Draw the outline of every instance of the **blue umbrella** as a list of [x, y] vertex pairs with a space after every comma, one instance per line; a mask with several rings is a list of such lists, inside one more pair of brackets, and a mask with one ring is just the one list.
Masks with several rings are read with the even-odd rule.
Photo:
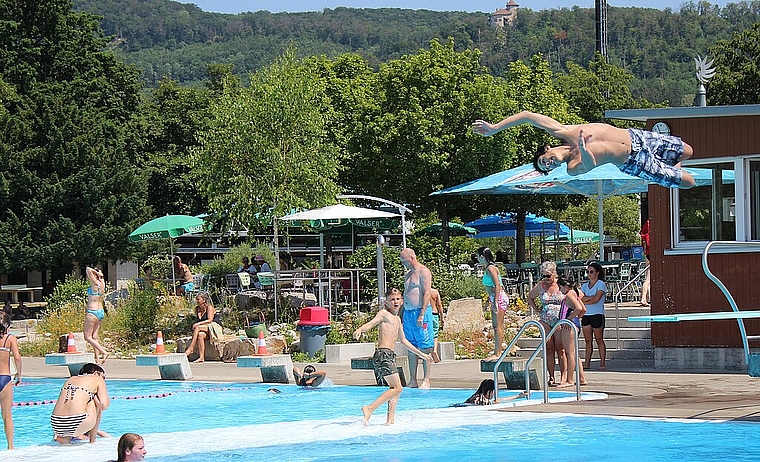
[[[515, 237], [517, 228], [517, 214], [513, 212], [506, 212], [492, 215], [469, 222], [465, 226], [476, 228], [479, 232], [476, 238], [503, 237]], [[529, 235], [535, 234], [548, 235], [555, 234], [557, 225], [557, 222], [548, 218], [537, 216], [528, 212], [525, 219], [525, 232]], [[570, 229], [565, 225], [560, 223], [559, 235], [570, 234]]]
[[[617, 195], [634, 194], [648, 191], [649, 184], [647, 180], [632, 176], [622, 172], [613, 164], [604, 164], [580, 175], [570, 177], [564, 164], [545, 175], [536, 171], [531, 163], [432, 193], [434, 195], [467, 195], [482, 194], [486, 195], [509, 194], [548, 194], [553, 195], [576, 194], [594, 198], [598, 203], [598, 221], [600, 240], [600, 249], [603, 245], [603, 202], [606, 198]], [[693, 176], [697, 186], [709, 185], [712, 181], [712, 173], [711, 169], [693, 168], [685, 168]], [[733, 172], [725, 172], [723, 182], [733, 182], [733, 177], [727, 177]]]

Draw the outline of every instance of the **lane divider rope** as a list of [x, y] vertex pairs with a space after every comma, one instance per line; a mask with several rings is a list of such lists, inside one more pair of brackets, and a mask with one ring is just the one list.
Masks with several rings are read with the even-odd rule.
[[[114, 396], [109, 398], [113, 400], [116, 399], [131, 400], [157, 398], [163, 398], [182, 393], [193, 393], [219, 391], [233, 391], [253, 389], [258, 387], [217, 387], [215, 388], [207, 388], [197, 389], [181, 390], [156, 394], [136, 396]], [[12, 407], [21, 407], [41, 405], [55, 404], [58, 400], [43, 400], [41, 401], [13, 402]]]

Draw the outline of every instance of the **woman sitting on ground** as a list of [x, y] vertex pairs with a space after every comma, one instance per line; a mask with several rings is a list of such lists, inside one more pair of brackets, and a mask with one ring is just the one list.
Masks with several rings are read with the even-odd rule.
[[500, 404], [506, 402], [512, 401], [519, 398], [527, 396], [527, 392], [523, 391], [517, 395], [496, 399], [498, 400], [492, 402], [494, 393], [494, 379], [485, 379], [480, 383], [479, 387], [474, 394], [469, 397], [463, 404], [466, 405], [479, 405]]
[[102, 414], [110, 405], [110, 400], [105, 381], [105, 372], [98, 364], [88, 363], [81, 368], [79, 375], [69, 378], [63, 386], [51, 416], [51, 423], [54, 433], [54, 440], [62, 444], [70, 444], [73, 438], [84, 438], [86, 435], [91, 443], [95, 443]]
[[304, 367], [303, 372], [302, 372], [296, 367], [293, 368], [294, 377], [297, 385], [303, 387], [317, 387], [325, 380], [327, 373], [322, 370], [318, 370], [312, 365], [308, 365]]
[[185, 352], [188, 357], [194, 353], [196, 343], [198, 346], [199, 358], [193, 362], [200, 363], [205, 361], [205, 342], [206, 338], [219, 338], [223, 334], [221, 314], [216, 312], [210, 296], [207, 292], [199, 292], [196, 297], [196, 302], [195, 315], [198, 321], [193, 324], [193, 333], [191, 343]]

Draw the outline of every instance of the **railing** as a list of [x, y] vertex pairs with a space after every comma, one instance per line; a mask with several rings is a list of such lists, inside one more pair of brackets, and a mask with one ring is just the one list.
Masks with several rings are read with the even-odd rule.
[[[740, 312], [734, 298], [719, 278], [713, 274], [709, 268], [708, 259], [709, 250], [715, 245], [738, 245], [736, 244], [759, 246], [760, 242], [747, 242], [725, 241], [711, 241], [704, 248], [702, 256], [702, 265], [705, 275], [719, 288], [726, 298], [733, 312]], [[746, 333], [743, 318], [736, 318], [742, 339], [745, 357], [745, 364], [749, 365], [749, 339]], [[755, 340], [760, 339], [753, 335], [750, 339]]]
[[[349, 297], [347, 301], [351, 310], [355, 308], [357, 312], [361, 312], [361, 304], [371, 301], [366, 297], [362, 297], [362, 288], [360, 284], [360, 277], [361, 273], [375, 274], [376, 269], [354, 268], [344, 268], [340, 269], [313, 269], [278, 271], [273, 271], [275, 278], [274, 287], [275, 319], [278, 319], [278, 304], [281, 286], [299, 281], [305, 286], [301, 289], [305, 294], [307, 285], [312, 285], [312, 291], [307, 291], [314, 293], [320, 306], [327, 307], [330, 311], [331, 319], [334, 313], [334, 294], [336, 299], [339, 297], [338, 293], [342, 294], [346, 288]], [[348, 287], [343, 287], [342, 281], [348, 281]]]
[[546, 345], [547, 340], [561, 325], [566, 324], [572, 326], [576, 361], [575, 373], [576, 377], [575, 383], [576, 387], [576, 400], [581, 401], [580, 386], [580, 378], [578, 330], [576, 325], [568, 320], [561, 320], [546, 334], [544, 327], [540, 322], [534, 320], [530, 320], [525, 323], [499, 357], [494, 366], [494, 401], [498, 400], [498, 381], [499, 367], [526, 329], [531, 326], [537, 326], [541, 335], [541, 343], [527, 360], [524, 369], [525, 389], [528, 400], [530, 397], [530, 365], [537, 355], [541, 352], [543, 362], [542, 366], [544, 370], [542, 374], [543, 380], [542, 388], [543, 390], [543, 402], [548, 404], [548, 379], [546, 371], [547, 364]]
[[621, 296], [628, 287], [639, 280], [642, 276], [646, 276], [647, 271], [649, 271], [651, 265], [647, 265], [646, 268], [638, 273], [633, 277], [620, 289], [616, 291], [615, 298], [615, 310], [616, 328], [615, 326], [616, 334], [616, 349], [620, 350], [619, 345], [619, 335], [620, 325], [619, 308], [619, 304]]

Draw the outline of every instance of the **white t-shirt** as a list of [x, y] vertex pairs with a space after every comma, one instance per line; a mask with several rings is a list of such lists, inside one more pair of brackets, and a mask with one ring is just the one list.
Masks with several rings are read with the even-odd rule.
[[581, 288], [582, 293], [586, 296], [593, 297], [600, 291], [604, 293], [597, 303], [585, 303], [587, 310], [585, 314], [587, 316], [600, 314], [604, 315], [604, 305], [607, 289], [605, 282], [601, 280], [597, 280], [596, 284], [592, 287], [589, 287], [589, 282], [584, 283]]

